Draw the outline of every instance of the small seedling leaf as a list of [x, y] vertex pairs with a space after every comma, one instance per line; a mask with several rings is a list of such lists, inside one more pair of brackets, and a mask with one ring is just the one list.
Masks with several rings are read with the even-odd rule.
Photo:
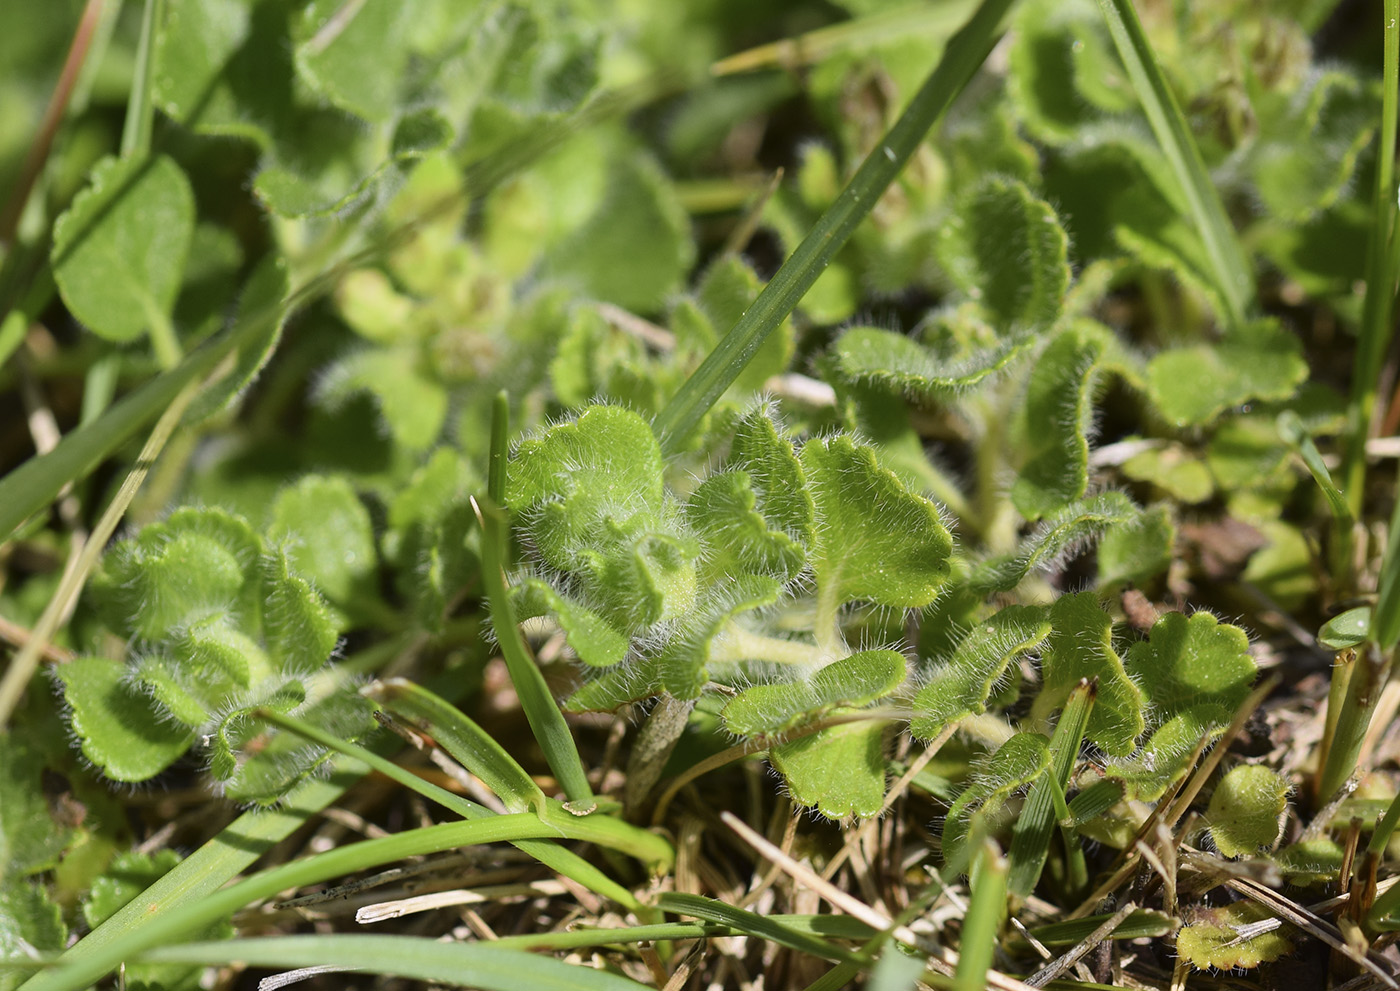
[[1321, 629], [1318, 636], [1319, 643], [1331, 649], [1339, 651], [1360, 646], [1370, 638], [1372, 627], [1372, 608], [1368, 606], [1361, 606], [1346, 611], [1328, 621]]
[[1128, 497], [1119, 492], [1110, 491], [1072, 503], [1041, 522], [1031, 534], [1024, 539], [1016, 552], [987, 560], [976, 566], [967, 580], [971, 589], [988, 594], [1012, 590], [1034, 571], [1051, 566], [1115, 527], [1132, 524], [1140, 518], [1141, 512]]
[[105, 158], [93, 168], [91, 182], [55, 224], [52, 257], [54, 276], [64, 300], [74, 315], [100, 336], [113, 341], [132, 341], [155, 326], [167, 327], [178, 291], [194, 229], [195, 207], [193, 192], [181, 168], [166, 155], [143, 159]]
[[1210, 834], [1218, 850], [1227, 857], [1251, 856], [1272, 848], [1279, 839], [1287, 806], [1289, 784], [1272, 770], [1261, 765], [1241, 765], [1230, 770], [1217, 784], [1206, 813]]
[[80, 657], [55, 668], [55, 675], [62, 685], [74, 732], [78, 735], [83, 754], [113, 780], [128, 782], [145, 781], [166, 768], [185, 752], [196, 737], [192, 730], [167, 717], [153, 698], [128, 680], [126, 667], [119, 662], [99, 657]]
[[1163, 504], [1148, 509], [1134, 523], [1109, 529], [1100, 540], [1097, 553], [1100, 589], [1122, 582], [1141, 584], [1165, 572], [1170, 567], [1177, 532], [1168, 506]]
[[563, 629], [569, 645], [583, 662], [593, 667], [608, 667], [621, 663], [627, 655], [628, 639], [595, 612], [561, 594], [552, 586], [540, 579], [528, 578], [511, 587], [510, 591], [517, 618], [522, 621], [539, 615], [553, 615]]
[[947, 358], [905, 335], [870, 327], [854, 327], [843, 333], [834, 350], [837, 364], [842, 374], [853, 380], [891, 387], [914, 399], [926, 401], [945, 399], [969, 389], [1008, 366], [1031, 346], [1033, 338], [1014, 338]]
[[1177, 937], [1177, 953], [1198, 970], [1207, 971], [1253, 968], [1293, 952], [1293, 943], [1278, 920], [1262, 906], [1252, 902], [1238, 902], [1231, 905], [1203, 911], [1191, 923], [1180, 930]]

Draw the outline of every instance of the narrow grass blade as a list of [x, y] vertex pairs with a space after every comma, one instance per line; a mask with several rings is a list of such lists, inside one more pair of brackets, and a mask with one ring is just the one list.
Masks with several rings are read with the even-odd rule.
[[1006, 910], [1008, 863], [991, 841], [985, 841], [973, 874], [972, 894], [964, 921], [959, 949], [959, 959], [953, 984], [954, 991], [983, 991], [987, 986], [987, 974], [991, 967], [1000, 929]]
[[[476, 803], [451, 793], [366, 749], [333, 736], [294, 717], [265, 709], [258, 714], [265, 720], [361, 762], [426, 798], [468, 819], [483, 819], [496, 814]], [[560, 838], [586, 839], [599, 845], [635, 855], [652, 864], [668, 862], [672, 851], [663, 840], [632, 825], [601, 815], [586, 821], [561, 810], [557, 813], [542, 793], [538, 793], [538, 805], [526, 807], [531, 813], [554, 823]], [[515, 845], [557, 872], [629, 908], [636, 908], [639, 904], [633, 895], [580, 856], [552, 843], [526, 839]]]
[[154, 110], [152, 96], [154, 72], [156, 34], [164, 20], [165, 0], [145, 0], [133, 82], [128, 101], [121, 139], [120, 152], [123, 158], [147, 155], [150, 150]]
[[680, 893], [664, 893], [658, 898], [657, 907], [668, 913], [685, 915], [730, 927], [746, 935], [761, 938], [798, 951], [831, 960], [846, 961], [850, 959], [850, 954], [821, 938], [795, 930], [772, 919], [703, 896]]
[[1163, 153], [1176, 178], [1206, 252], [1217, 285], [1232, 325], [1241, 325], [1254, 305], [1254, 284], [1248, 263], [1181, 111], [1161, 71], [1135, 11], [1132, 0], [1098, 0], [1108, 28]]
[[430, 691], [403, 679], [393, 679], [374, 688], [371, 694], [392, 713], [424, 726], [438, 744], [465, 768], [475, 775], [514, 812], [530, 810], [539, 811], [544, 807], [545, 796], [536, 783], [499, 743], [457, 708]]
[[1084, 738], [1095, 696], [1095, 684], [1082, 680], [1069, 696], [1050, 741], [1051, 766], [1033, 787], [1014, 829], [1010, 850], [1009, 889], [1019, 899], [1027, 898], [1036, 886], [1047, 858], [1052, 835], [1060, 818], [1056, 811], [1055, 790], [1059, 789], [1061, 801]]
[[553, 958], [490, 943], [468, 942], [440, 942], [427, 938], [385, 935], [307, 935], [196, 943], [152, 951], [146, 958], [151, 961], [218, 966], [242, 962], [251, 966], [287, 969], [329, 965], [343, 970], [396, 976], [452, 986], [478, 988], [487, 991], [637, 991], [647, 986], [608, 971], [566, 963]]
[[488, 595], [490, 614], [499, 647], [528, 721], [550, 767], [558, 779], [572, 807], [583, 814], [597, 806], [577, 746], [559, 708], [522, 637], [508, 593], [504, 571], [509, 537], [508, 523], [502, 508], [506, 484], [508, 425], [508, 400], [504, 392], [498, 394], [494, 402], [488, 484], [491, 497], [477, 505], [483, 528], [482, 546], [483, 581]]
[[1383, 559], [1376, 603], [1373, 610], [1374, 637], [1384, 651], [1388, 653], [1393, 650], [1400, 639], [1400, 530], [1395, 529], [1400, 525], [1400, 500], [1397, 500], [1391, 518], [1389, 533], [1392, 535]]
[[744, 314], [652, 423], [664, 453], [674, 454], [706, 413], [732, 383], [770, 334], [788, 316], [903, 167], [925, 135], [969, 81], [999, 39], [1002, 21], [1015, 0], [984, 0], [968, 22], [949, 40], [944, 56], [899, 119], [856, 172], [852, 179]]
[[1365, 445], [1370, 432], [1384, 359], [1393, 331], [1391, 317], [1394, 304], [1400, 253], [1397, 249], [1395, 229], [1397, 211], [1395, 169], [1397, 138], [1397, 119], [1400, 115], [1400, 0], [1385, 0], [1382, 13], [1383, 45], [1382, 120], [1376, 148], [1375, 186], [1371, 213], [1373, 224], [1368, 242], [1366, 284], [1360, 333], [1355, 353], [1349, 401], [1341, 477], [1353, 517], [1360, 517], [1363, 506], [1366, 465]]
[[48, 506], [66, 484], [84, 477], [137, 432], [167, 409], [186, 385], [209, 374], [229, 355], [264, 332], [284, 315], [285, 305], [269, 309], [235, 325], [232, 330], [188, 355], [179, 365], [158, 376], [114, 404], [103, 416], [68, 433], [51, 452], [30, 459], [0, 480], [0, 539], [8, 538], [24, 520]]
[[57, 967], [34, 976], [24, 986], [25, 991], [81, 991], [125, 961], [148, 949], [173, 943], [247, 906], [288, 889], [316, 883], [402, 859], [449, 850], [468, 845], [560, 837], [558, 828], [526, 813], [436, 825], [351, 844], [261, 872], [222, 890], [208, 892], [198, 900], [186, 899], [181, 911], [163, 911], [153, 917], [147, 916], [151, 902], [147, 895], [137, 900], [142, 907], [126, 915], [124, 922], [104, 943], [70, 960], [68, 954]]
[[1354, 522], [1354, 517], [1345, 497], [1335, 484], [1321, 454], [1296, 413], [1289, 410], [1279, 414], [1277, 424], [1280, 435], [1299, 456], [1312, 475], [1327, 502], [1333, 517], [1339, 526], [1351, 527]]

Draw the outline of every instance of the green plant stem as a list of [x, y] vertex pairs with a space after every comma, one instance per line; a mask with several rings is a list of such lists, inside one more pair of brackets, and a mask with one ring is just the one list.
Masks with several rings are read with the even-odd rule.
[[[1392, 335], [1391, 317], [1396, 289], [1397, 253], [1395, 239], [1396, 204], [1395, 163], [1398, 116], [1400, 105], [1400, 0], [1384, 0], [1382, 18], [1384, 43], [1381, 128], [1376, 148], [1376, 180], [1372, 210], [1373, 224], [1368, 241], [1366, 286], [1359, 337], [1355, 351], [1341, 472], [1342, 485], [1354, 518], [1362, 519], [1366, 471], [1365, 445], [1371, 430], [1384, 356]], [[1343, 532], [1339, 522], [1335, 537], [1349, 551], [1352, 531]]]
[[82, 589], [151, 467], [178, 425], [186, 409], [199, 391], [199, 383], [195, 381], [186, 384], [161, 415], [130, 471], [91, 533], [75, 555], [29, 638], [9, 665], [0, 681], [0, 730], [5, 727], [39, 664], [44, 649], [70, 614]]
[[701, 419], [733, 382], [771, 333], [788, 316], [905, 165], [926, 134], [982, 64], [1000, 36], [1001, 23], [1015, 0], [983, 0], [969, 21], [949, 41], [945, 54], [893, 127], [875, 147], [847, 185], [729, 333], [719, 343], [654, 420], [653, 426], [665, 454], [679, 452]]
[[731, 621], [725, 628], [724, 634], [713, 643], [711, 650], [711, 663], [738, 662], [753, 660], [802, 667], [815, 667], [820, 664], [823, 654], [818, 648], [808, 643], [755, 633], [743, 628]]
[[1254, 305], [1253, 279], [1246, 258], [1183, 115], [1161, 71], [1131, 0], [1099, 0], [1106, 24], [1163, 153], [1178, 183], [1208, 258], [1231, 325], [1242, 324]]
[[1317, 795], [1319, 804], [1328, 802], [1356, 770], [1362, 745], [1391, 666], [1390, 654], [1371, 642], [1358, 651], [1358, 655], [1351, 665], [1346, 694], [1337, 720], [1333, 737], [1318, 780]]
[[24, 985], [25, 991], [80, 991], [144, 950], [173, 943], [243, 908], [289, 889], [314, 884], [402, 859], [445, 851], [468, 845], [561, 837], [559, 827], [526, 812], [436, 825], [351, 844], [264, 871], [183, 907], [180, 912], [166, 911], [132, 924], [81, 957], [34, 976]]
[[[483, 581], [488, 597], [490, 615], [499, 646], [528, 722], [569, 802], [581, 811], [587, 811], [596, 804], [575, 740], [520, 632], [509, 595], [504, 571], [510, 532], [502, 504], [491, 498], [477, 505], [483, 532], [481, 544]], [[503, 392], [494, 399], [488, 488], [496, 495], [504, 496], [506, 489], [506, 443], [508, 435], [508, 401]]]
[[123, 158], [142, 157], [150, 153], [154, 109], [152, 95], [154, 72], [156, 34], [164, 20], [165, 0], [145, 0], [134, 76], [121, 138], [120, 153]]

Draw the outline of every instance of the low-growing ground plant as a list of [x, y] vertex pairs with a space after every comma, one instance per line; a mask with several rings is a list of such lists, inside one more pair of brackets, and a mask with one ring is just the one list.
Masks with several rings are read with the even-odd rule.
[[0, 563], [0, 991], [223, 987], [260, 986], [558, 988], [1191, 988], [1219, 981], [1257, 987], [1400, 987], [1396, 690], [1390, 678], [1400, 627], [1394, 326], [1400, 1], [1359, 12], [1326, 0], [1277, 5], [1008, 0], [774, 5], [321, 0], [91, 1], [0, 10], [0, 117], [0, 354], [11, 424], [0, 452]]

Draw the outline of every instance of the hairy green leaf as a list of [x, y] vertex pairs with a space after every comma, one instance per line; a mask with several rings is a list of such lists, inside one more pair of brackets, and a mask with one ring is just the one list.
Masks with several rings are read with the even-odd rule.
[[797, 804], [815, 807], [822, 815], [832, 819], [874, 816], [881, 810], [885, 792], [884, 725], [877, 721], [861, 721], [831, 726], [772, 748], [769, 753], [770, 762], [783, 776]]
[[542, 615], [553, 615], [565, 634], [569, 645], [583, 662], [593, 667], [608, 667], [621, 663], [627, 655], [629, 640], [602, 617], [559, 592], [545, 581], [535, 578], [527, 578], [511, 587], [511, 593], [518, 620], [523, 620]]
[[[31, 960], [35, 953], [55, 953], [63, 950], [68, 934], [60, 906], [51, 901], [41, 882], [11, 878], [0, 886], [0, 960]], [[27, 976], [24, 972], [2, 968], [0, 972], [0, 991], [13, 991], [22, 984]]]
[[1050, 609], [1051, 634], [1042, 657], [1043, 684], [1033, 706], [1033, 718], [1044, 718], [1061, 707], [1071, 691], [1084, 679], [1097, 682], [1097, 690], [1086, 736], [1108, 754], [1123, 756], [1131, 753], [1138, 737], [1145, 728], [1143, 690], [1131, 680], [1112, 644], [1112, 619], [1101, 607], [1096, 592], [1084, 592], [1060, 596]]
[[55, 675], [62, 685], [74, 732], [79, 736], [84, 756], [115, 781], [133, 782], [146, 780], [164, 770], [187, 750], [196, 737], [194, 731], [166, 717], [153, 698], [127, 680], [125, 666], [119, 662], [97, 657], [79, 657], [55, 669]]
[[1040, 523], [1032, 533], [1024, 539], [1016, 552], [990, 559], [977, 565], [969, 577], [969, 587], [980, 592], [1010, 591], [1036, 569], [1051, 567], [1057, 562], [1083, 548], [1085, 544], [1099, 537], [1113, 528], [1133, 523], [1140, 518], [1140, 510], [1122, 493], [1109, 491], [1071, 504]]
[[1093, 370], [1100, 353], [1098, 342], [1072, 330], [1060, 334], [1041, 352], [1030, 377], [1023, 413], [1026, 460], [1011, 490], [1012, 499], [1020, 513], [1033, 521], [1060, 510], [1084, 495], [1088, 485], [1088, 434], [1092, 418]]
[[1177, 953], [1197, 970], [1212, 972], [1237, 968], [1250, 969], [1293, 952], [1294, 945], [1286, 930], [1281, 927], [1260, 926], [1275, 918], [1266, 907], [1253, 902], [1243, 901], [1230, 905], [1199, 912], [1190, 924], [1182, 927], [1177, 936]]
[[1230, 770], [1216, 785], [1205, 816], [1212, 840], [1221, 853], [1228, 857], [1250, 856], [1272, 848], [1280, 836], [1290, 788], [1286, 780], [1267, 767], [1259, 765], [1240, 765]]
[[960, 201], [951, 222], [940, 231], [939, 259], [959, 289], [982, 305], [1002, 331], [1024, 330], [1048, 326], [1058, 317], [1069, 282], [1068, 238], [1052, 207], [1035, 196], [1023, 183], [995, 177], [984, 181]]
[[273, 504], [267, 537], [282, 547], [295, 571], [313, 582], [318, 589], [342, 609], [350, 608], [357, 599], [374, 596], [377, 559], [373, 530], [369, 514], [351, 484], [344, 477], [309, 475], [280, 492]]
[[1012, 736], [976, 769], [970, 782], [950, 808], [945, 822], [942, 842], [946, 876], [952, 877], [967, 870], [970, 854], [967, 841], [977, 828], [989, 828], [1008, 800], [1017, 792], [1040, 778], [1050, 767], [1051, 757], [1047, 738], [1039, 734], [1022, 732]]
[[970, 388], [1003, 369], [1029, 348], [1032, 338], [1009, 339], [968, 353], [945, 358], [904, 335], [869, 327], [855, 327], [845, 331], [836, 344], [835, 351], [838, 366], [843, 374], [856, 381], [887, 385], [912, 398], [926, 400], [943, 399]]
[[1171, 564], [1176, 533], [1169, 506], [1157, 505], [1147, 510], [1137, 519], [1125, 525], [1109, 529], [1100, 540], [1097, 556], [1100, 588], [1106, 588], [1117, 583], [1143, 583], [1166, 571]]
[[975, 625], [955, 646], [950, 657], [936, 669], [914, 698], [915, 715], [910, 724], [911, 733], [922, 739], [934, 739], [947, 727], [966, 717], [985, 711], [987, 700], [1011, 663], [1020, 656], [1037, 648], [1050, 634], [1051, 626], [1044, 608], [1033, 606], [1008, 606]]
[[893, 607], [916, 608], [930, 604], [949, 575], [952, 539], [933, 503], [908, 491], [891, 472], [877, 466], [872, 450], [857, 446], [849, 437], [810, 440], [802, 449], [801, 459], [813, 496], [816, 523], [811, 558], [820, 597], [836, 603], [862, 599]]
[[891, 650], [874, 650], [855, 653], [823, 667], [808, 679], [759, 685], [744, 690], [725, 706], [723, 717], [727, 729], [738, 736], [753, 736], [781, 731], [806, 720], [816, 718], [828, 709], [840, 706], [860, 706], [884, 697], [900, 686], [906, 676], [906, 663], [903, 655]]

